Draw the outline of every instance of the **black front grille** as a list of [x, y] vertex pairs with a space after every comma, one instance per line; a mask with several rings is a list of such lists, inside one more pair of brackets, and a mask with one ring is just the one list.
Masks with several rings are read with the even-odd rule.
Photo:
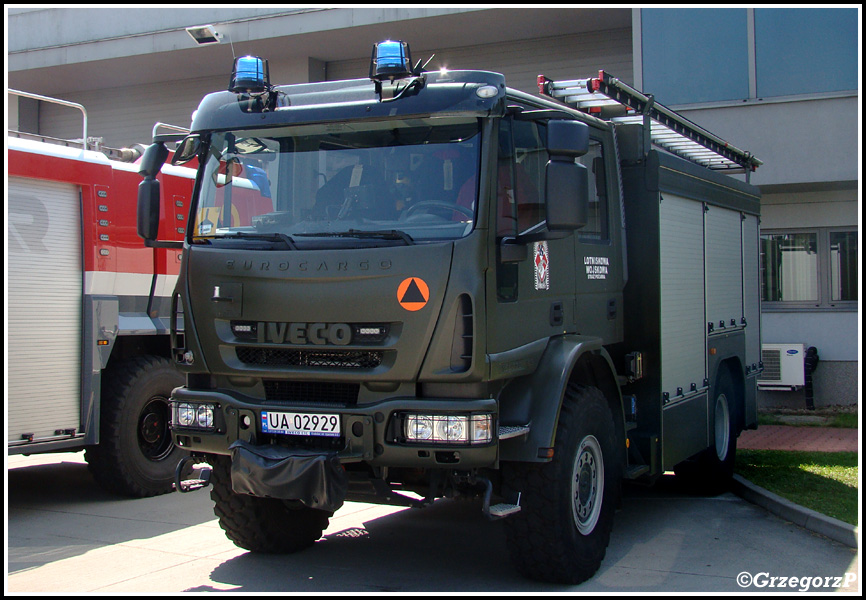
[[349, 383], [289, 381], [282, 380], [264, 380], [264, 385], [267, 402], [280, 403], [306, 403], [336, 405], [356, 405], [361, 384]]
[[349, 369], [371, 369], [377, 367], [382, 363], [383, 353], [379, 351], [323, 351], [279, 349], [244, 347], [236, 347], [238, 359], [243, 363], [251, 365], [273, 366], [319, 367]]

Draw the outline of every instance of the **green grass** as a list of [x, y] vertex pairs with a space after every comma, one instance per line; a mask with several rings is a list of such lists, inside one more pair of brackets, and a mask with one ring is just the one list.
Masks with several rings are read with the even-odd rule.
[[735, 471], [754, 484], [800, 505], [853, 525], [858, 525], [858, 455], [853, 452], [809, 452], [766, 450], [737, 450]]
[[781, 425], [811, 427], [858, 428], [858, 414], [854, 412], [827, 413], [818, 411], [811, 413], [800, 411], [795, 413], [763, 412], [758, 413], [758, 425]]
[[858, 417], [857, 413], [840, 413], [831, 418], [827, 426], [841, 428], [858, 428]]

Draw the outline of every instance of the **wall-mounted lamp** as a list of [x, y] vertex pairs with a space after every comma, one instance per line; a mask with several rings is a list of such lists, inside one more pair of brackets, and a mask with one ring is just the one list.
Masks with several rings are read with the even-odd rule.
[[217, 32], [213, 25], [205, 25], [185, 28], [187, 32], [193, 39], [197, 45], [203, 45], [216, 44], [220, 43], [221, 34]]

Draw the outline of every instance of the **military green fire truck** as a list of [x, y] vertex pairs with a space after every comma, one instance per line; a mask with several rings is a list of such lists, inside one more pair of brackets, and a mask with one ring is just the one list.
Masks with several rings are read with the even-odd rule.
[[[220, 524], [234, 544], [255, 552], [293, 552], [314, 544], [345, 500], [422, 506], [442, 497], [478, 496], [487, 517], [502, 518], [514, 563], [527, 577], [575, 584], [594, 575], [605, 555], [623, 480], [648, 482], [670, 469], [700, 485], [721, 488], [730, 479], [738, 434], [756, 425], [756, 380], [760, 370], [758, 247], [759, 192], [747, 177], [761, 162], [602, 71], [587, 79], [561, 82], [539, 77], [539, 96], [509, 89], [502, 74], [482, 71], [426, 71], [411, 61], [407, 44], [388, 40], [374, 46], [369, 79], [271, 86], [266, 61], [249, 55], [236, 59], [228, 90], [206, 95], [194, 115], [190, 135], [157, 137], [145, 156], [139, 193], [139, 232], [148, 245], [184, 248], [172, 312], [173, 358], [187, 379], [171, 396], [173, 441], [204, 464], [193, 478], [176, 477], [181, 492], [209, 485]], [[198, 174], [183, 243], [158, 241], [159, 172], [170, 142], [179, 142], [172, 163], [198, 159]]]

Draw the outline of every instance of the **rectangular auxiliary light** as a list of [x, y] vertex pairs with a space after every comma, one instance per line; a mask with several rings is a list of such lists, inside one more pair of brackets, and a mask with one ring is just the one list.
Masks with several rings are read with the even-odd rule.
[[216, 406], [212, 404], [181, 402], [172, 402], [172, 426], [176, 428], [211, 430], [215, 429], [215, 414]]
[[440, 415], [406, 414], [403, 421], [403, 433], [405, 441], [413, 443], [454, 444], [462, 445], [471, 444], [484, 444], [493, 441], [492, 430], [493, 416], [489, 414], [479, 415]]

